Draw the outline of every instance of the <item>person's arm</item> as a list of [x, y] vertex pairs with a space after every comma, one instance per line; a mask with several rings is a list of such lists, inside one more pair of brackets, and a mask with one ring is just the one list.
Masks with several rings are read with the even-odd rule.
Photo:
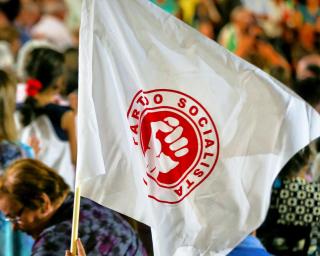
[[61, 120], [61, 127], [67, 132], [68, 136], [69, 143], [70, 147], [71, 155], [71, 159], [73, 164], [76, 165], [77, 153], [77, 149], [76, 130], [76, 120], [74, 111], [68, 111], [64, 113]]

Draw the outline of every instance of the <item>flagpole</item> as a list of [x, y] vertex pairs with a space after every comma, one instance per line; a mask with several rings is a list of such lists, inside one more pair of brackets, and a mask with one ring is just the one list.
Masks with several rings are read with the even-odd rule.
[[78, 234], [79, 217], [80, 205], [80, 186], [77, 186], [75, 190], [74, 200], [73, 217], [72, 226], [71, 241], [70, 250], [72, 255], [77, 255], [76, 251], [77, 249], [76, 240], [77, 242]]

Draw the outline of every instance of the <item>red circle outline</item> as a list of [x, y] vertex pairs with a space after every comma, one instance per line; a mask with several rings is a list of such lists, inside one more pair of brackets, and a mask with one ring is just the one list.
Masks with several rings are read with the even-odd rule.
[[168, 89], [155, 89], [153, 90], [147, 91], [139, 90], [135, 95], [130, 105], [127, 113], [127, 117], [129, 117], [130, 112], [133, 105], [137, 96], [141, 93], [146, 94], [154, 92], [161, 91], [176, 93], [184, 96], [190, 99], [200, 105], [203, 110], [207, 115], [211, 122], [216, 136], [217, 142], [217, 152], [215, 160], [210, 170], [205, 177], [203, 177], [201, 181], [194, 186], [191, 190], [178, 200], [173, 202], [158, 199], [151, 195], [148, 195], [148, 197], [153, 199], [161, 203], [174, 204], [176, 204], [180, 202], [185, 198], [201, 184], [203, 183], [212, 172], [216, 165], [219, 157], [220, 151], [220, 144], [218, 132], [216, 126], [208, 112], [197, 100], [186, 94], [182, 92], [174, 90]]

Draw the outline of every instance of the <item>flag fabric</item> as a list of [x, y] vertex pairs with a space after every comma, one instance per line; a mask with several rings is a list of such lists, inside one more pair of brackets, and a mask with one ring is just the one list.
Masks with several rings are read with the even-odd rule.
[[77, 185], [81, 186], [82, 195], [151, 226], [152, 230], [155, 255], [224, 255], [261, 224], [268, 208], [272, 183], [279, 171], [293, 154], [320, 135], [319, 116], [313, 109], [287, 88], [260, 70], [240, 59], [177, 19], [146, 0], [84, 0], [82, 12], [80, 39], [80, 70]]

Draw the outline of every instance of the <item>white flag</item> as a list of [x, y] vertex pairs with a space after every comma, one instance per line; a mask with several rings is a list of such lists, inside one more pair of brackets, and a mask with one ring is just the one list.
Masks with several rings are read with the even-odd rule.
[[81, 186], [82, 195], [152, 226], [155, 255], [223, 255], [249, 233], [260, 225], [267, 211], [272, 183], [279, 171], [291, 156], [320, 134], [319, 115], [296, 95], [263, 72], [235, 56], [175, 18], [164, 12], [146, 0], [84, 0], [80, 38], [80, 86], [77, 184]]

